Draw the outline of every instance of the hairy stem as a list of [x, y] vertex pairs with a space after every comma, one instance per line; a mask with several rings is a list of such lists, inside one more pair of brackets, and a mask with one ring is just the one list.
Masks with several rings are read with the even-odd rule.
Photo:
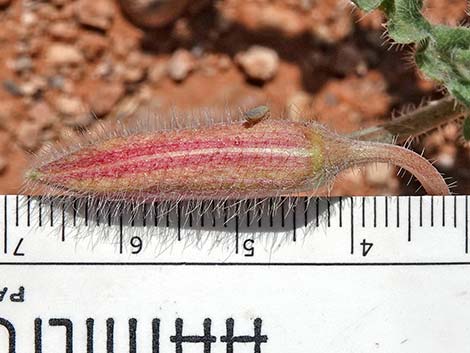
[[417, 109], [412, 112], [386, 122], [380, 125], [368, 128], [351, 133], [348, 137], [359, 140], [392, 143], [395, 141], [399, 143], [403, 143], [411, 136], [417, 136], [432, 130], [446, 123], [456, 119], [464, 115], [465, 111], [465, 107], [461, 104], [456, 102], [452, 97], [446, 96], [444, 98], [431, 102], [425, 106]]
[[415, 176], [424, 188], [427, 194], [432, 195], [449, 195], [450, 193], [447, 185], [445, 181], [438, 171], [426, 160], [418, 154], [403, 147], [394, 145], [374, 142], [359, 141], [355, 141], [350, 163], [357, 165], [357, 164], [370, 163], [370, 161], [391, 163], [406, 170]]

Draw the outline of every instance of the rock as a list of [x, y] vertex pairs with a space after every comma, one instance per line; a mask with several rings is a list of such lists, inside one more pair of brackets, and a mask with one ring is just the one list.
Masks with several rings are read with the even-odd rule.
[[259, 15], [260, 17], [258, 22], [261, 27], [282, 31], [285, 35], [292, 36], [300, 35], [305, 28], [303, 22], [299, 20], [298, 14], [294, 11], [279, 6], [273, 5], [268, 5], [261, 7]]
[[160, 83], [165, 77], [167, 73], [167, 63], [165, 62], [160, 61], [150, 65], [148, 71], [148, 77], [151, 83]]
[[108, 44], [107, 38], [101, 35], [89, 32], [81, 34], [79, 42], [79, 46], [84, 54], [85, 58], [91, 61], [95, 60], [102, 55], [107, 48]]
[[254, 80], [265, 81], [271, 80], [277, 74], [279, 63], [279, 58], [276, 52], [269, 48], [258, 46], [252, 46], [245, 52], [236, 55], [235, 59], [249, 78]]
[[105, 60], [102, 62], [98, 63], [93, 73], [95, 76], [103, 78], [111, 76], [115, 71], [115, 68], [113, 64], [110, 60]]
[[78, 65], [82, 63], [84, 59], [82, 54], [74, 45], [64, 44], [55, 43], [50, 45], [47, 49], [45, 56], [47, 61], [50, 65], [57, 66], [74, 66]]
[[436, 163], [438, 167], [445, 169], [450, 169], [455, 166], [456, 159], [457, 155], [457, 149], [455, 145], [451, 144], [445, 144], [439, 148], [439, 152], [436, 157]]
[[18, 73], [24, 73], [32, 70], [33, 68], [33, 63], [32, 58], [26, 55], [22, 55], [17, 58], [13, 63], [13, 70]]
[[52, 110], [50, 106], [46, 102], [42, 101], [34, 104], [29, 110], [28, 113], [29, 118], [38, 125], [42, 128], [47, 128], [53, 125], [57, 120], [57, 115]]
[[123, 78], [125, 82], [130, 83], [134, 83], [142, 81], [144, 78], [146, 73], [144, 68], [137, 66], [133, 67], [125, 67], [124, 71], [123, 72]]
[[77, 6], [77, 17], [79, 22], [83, 25], [95, 28], [104, 31], [108, 30], [112, 24], [115, 13], [115, 9], [113, 3], [109, 0], [80, 0]]
[[41, 139], [41, 127], [39, 124], [29, 121], [25, 120], [20, 124], [16, 133], [17, 142], [23, 149], [33, 151], [39, 147]]
[[53, 23], [49, 27], [49, 33], [53, 38], [69, 42], [74, 42], [78, 36], [78, 29], [74, 22], [67, 21], [62, 21]]
[[54, 102], [54, 106], [58, 112], [60, 117], [66, 126], [67, 125], [73, 127], [81, 127], [88, 126], [93, 120], [93, 116], [89, 113], [81, 99], [77, 97], [69, 96], [65, 95], [57, 96]]
[[315, 7], [311, 13], [311, 18], [309, 22], [311, 25], [310, 31], [315, 40], [319, 40], [329, 44], [334, 44], [342, 40], [351, 35], [354, 28], [354, 24], [351, 14], [351, 10], [340, 0], [335, 0], [333, 1], [317, 1]]
[[30, 97], [38, 96], [46, 87], [47, 86], [47, 82], [43, 77], [39, 76], [34, 76], [29, 79], [29, 80], [25, 82], [20, 85], [20, 89], [22, 93], [23, 96]]
[[5, 90], [9, 93], [14, 96], [22, 96], [23, 94], [21, 88], [15, 81], [7, 79], [3, 81], [3, 86]]
[[86, 98], [89, 108], [92, 113], [98, 117], [102, 117], [108, 114], [114, 108], [125, 92], [124, 86], [118, 82], [109, 82], [99, 81], [93, 88], [89, 90], [89, 93]]
[[47, 82], [48, 80], [48, 87], [54, 89], [62, 90], [64, 88], [65, 84], [65, 80], [64, 76], [60, 75], [55, 75], [48, 77]]
[[201, 0], [192, 1], [186, 0], [121, 0], [119, 2], [123, 10], [132, 21], [138, 25], [151, 28], [162, 27], [169, 24], [180, 16], [188, 6], [189, 2], [193, 5]]
[[64, 95], [62, 95], [55, 98], [54, 102], [54, 106], [60, 115], [71, 116], [81, 114], [84, 110], [84, 105], [81, 99], [77, 97], [75, 97]]
[[29, 27], [30, 28], [37, 25], [38, 21], [38, 16], [33, 12], [29, 9], [28, 9], [21, 12], [21, 23], [24, 27], [28, 28]]
[[167, 71], [170, 78], [175, 81], [180, 82], [186, 79], [189, 74], [194, 68], [195, 64], [194, 59], [190, 52], [184, 49], [179, 49], [174, 52], [168, 63]]

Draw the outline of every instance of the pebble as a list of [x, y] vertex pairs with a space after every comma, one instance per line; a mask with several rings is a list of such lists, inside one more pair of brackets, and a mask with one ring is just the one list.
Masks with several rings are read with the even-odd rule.
[[167, 63], [165, 62], [161, 62], [161, 61], [150, 65], [148, 71], [148, 77], [151, 83], [159, 83], [165, 78], [167, 71]]
[[53, 103], [55, 108], [59, 114], [66, 116], [72, 116], [77, 115], [81, 113], [85, 110], [83, 102], [80, 98], [66, 95], [60, 95], [54, 99]]
[[300, 35], [303, 30], [305, 29], [302, 21], [299, 21], [298, 15], [293, 11], [274, 5], [267, 5], [261, 9], [259, 16], [259, 24], [263, 27], [270, 28], [276, 30], [280, 30], [288, 36], [293, 36]]
[[110, 113], [115, 106], [125, 93], [125, 89], [123, 85], [119, 82], [110, 82], [98, 81], [98, 83], [93, 87], [89, 89], [89, 94], [85, 98], [88, 104], [89, 108], [92, 113], [98, 117], [102, 117]]
[[23, 55], [19, 57], [13, 62], [13, 70], [18, 73], [24, 73], [32, 70], [33, 68], [33, 62], [30, 56]]
[[47, 78], [49, 88], [61, 90], [64, 88], [65, 84], [65, 80], [64, 76], [60, 75], [53, 75], [53, 76]]
[[71, 66], [78, 65], [83, 62], [84, 58], [82, 54], [79, 49], [72, 45], [66, 44], [55, 43], [50, 45], [47, 49], [46, 54], [46, 61], [50, 64], [54, 66]]
[[74, 22], [61, 21], [53, 23], [49, 26], [49, 34], [55, 39], [61, 40], [69, 42], [74, 42], [78, 36], [79, 32], [77, 27]]
[[65, 125], [73, 127], [83, 127], [87, 126], [91, 124], [93, 120], [93, 116], [88, 111], [85, 107], [84, 102], [78, 97], [71, 96], [65, 95], [60, 96], [56, 97], [53, 103], [55, 108], [59, 114], [60, 117]]
[[244, 72], [250, 79], [262, 81], [267, 81], [273, 79], [277, 72], [279, 65], [279, 58], [277, 53], [272, 49], [266, 47], [256, 46], [252, 46], [245, 52], [236, 55], [235, 61], [240, 65]]
[[125, 82], [130, 83], [134, 83], [142, 81], [144, 78], [146, 73], [145, 69], [139, 66], [125, 66], [124, 70], [123, 71], [123, 78]]
[[436, 162], [437, 166], [442, 168], [445, 169], [449, 169], [453, 167], [454, 167], [456, 161], [457, 153], [457, 149], [455, 145], [451, 144], [445, 144], [439, 148], [439, 152], [436, 157]]
[[36, 75], [31, 77], [30, 77], [28, 81], [24, 82], [20, 87], [22, 91], [23, 96], [27, 96], [30, 97], [39, 95], [40, 93], [46, 89], [47, 85], [47, 80], [41, 76]]
[[46, 102], [42, 101], [34, 104], [29, 110], [28, 113], [29, 118], [36, 123], [42, 128], [47, 128], [52, 126], [57, 120], [57, 116]]
[[23, 94], [21, 88], [15, 81], [7, 79], [2, 82], [3, 84], [4, 89], [9, 93], [14, 96], [22, 96]]
[[79, 22], [83, 25], [95, 28], [99, 30], [106, 31], [111, 27], [115, 13], [114, 4], [109, 0], [79, 0], [77, 8], [77, 17]]
[[41, 139], [41, 130], [42, 130], [40, 125], [34, 122], [25, 120], [19, 126], [16, 134], [17, 142], [23, 149], [33, 151], [39, 147]]
[[88, 32], [81, 34], [79, 42], [79, 46], [86, 59], [91, 61], [95, 60], [101, 56], [108, 46], [108, 42], [106, 38], [102, 35]]
[[170, 59], [168, 63], [167, 71], [170, 78], [177, 82], [180, 82], [186, 79], [189, 74], [194, 68], [195, 64], [194, 59], [190, 52], [184, 49], [180, 49], [175, 51]]

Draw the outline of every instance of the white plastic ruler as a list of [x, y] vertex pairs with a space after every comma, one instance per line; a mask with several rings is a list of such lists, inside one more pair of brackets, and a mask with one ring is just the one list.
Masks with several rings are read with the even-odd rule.
[[470, 299], [469, 208], [467, 196], [435, 197], [351, 197], [323, 199], [272, 200], [244, 205], [227, 202], [216, 207], [210, 202], [194, 205], [181, 204], [164, 213], [160, 204], [141, 205], [131, 216], [120, 209], [97, 209], [83, 202], [41, 202], [29, 196], [0, 196], [0, 353], [73, 353], [180, 353], [202, 352], [206, 353], [403, 352], [470, 352]]

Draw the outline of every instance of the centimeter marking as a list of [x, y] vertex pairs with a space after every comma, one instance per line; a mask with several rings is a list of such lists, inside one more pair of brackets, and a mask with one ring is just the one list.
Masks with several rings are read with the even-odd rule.
[[[411, 241], [410, 234], [412, 218], [411, 196], [407, 196], [407, 209], [408, 215], [407, 220], [409, 241]], [[384, 197], [384, 224], [387, 229], [389, 226], [389, 197]], [[365, 203], [366, 197], [361, 197], [362, 205], [361, 204], [362, 228], [366, 227], [366, 216], [368, 211]], [[435, 224], [434, 196], [430, 196], [430, 226], [434, 228]], [[27, 202], [26, 223], [27, 227], [31, 227], [31, 197], [27, 195]], [[327, 227], [331, 227], [331, 203], [330, 199], [325, 199], [326, 205], [326, 216]], [[49, 204], [49, 226], [54, 227], [55, 212], [54, 201]], [[15, 226], [19, 227], [20, 215], [19, 195], [16, 195], [15, 217]], [[39, 199], [38, 210], [38, 227], [44, 226], [43, 218], [43, 202]], [[4, 208], [3, 212], [4, 224], [8, 224], [8, 195], [3, 195], [4, 201]], [[303, 198], [304, 218], [304, 226], [306, 227], [308, 223], [308, 208], [309, 202], [308, 198]], [[315, 224], [318, 228], [320, 220], [320, 199], [316, 198], [315, 215]], [[373, 203], [373, 227], [377, 228], [377, 197], [372, 197]], [[400, 229], [400, 198], [396, 196], [396, 227]], [[423, 197], [419, 196], [419, 227], [423, 227]], [[343, 221], [343, 197], [339, 197], [338, 201], [340, 205], [338, 209], [339, 215], [339, 227], [342, 227]], [[453, 227], [457, 228], [457, 205], [456, 196], [453, 196], [453, 218]], [[442, 227], [446, 227], [446, 198], [442, 196]], [[181, 224], [182, 218], [180, 205], [177, 209], [178, 235], [178, 240], [181, 240]], [[297, 228], [297, 204], [293, 204], [292, 211], [293, 227]], [[285, 227], [286, 214], [285, 207], [285, 203], [281, 203], [281, 226]], [[85, 226], [89, 226], [89, 207], [86, 201], [84, 217]], [[66, 225], [65, 216], [65, 206], [61, 204], [61, 223], [62, 229]], [[354, 197], [349, 197], [350, 202], [351, 220], [351, 225], [354, 218]], [[147, 205], [144, 205], [144, 209], [142, 221], [144, 228], [148, 226], [147, 214], [146, 209]], [[77, 212], [75, 205], [72, 210], [73, 226], [76, 226]], [[468, 220], [468, 196], [465, 196], [465, 219]], [[269, 224], [272, 228], [274, 224], [274, 215], [271, 211], [269, 214]], [[200, 215], [200, 225], [204, 228], [204, 215]], [[154, 225], [158, 226], [158, 212], [155, 212], [155, 220]], [[7, 239], [8, 228], [4, 226], [4, 239]], [[99, 213], [97, 211], [96, 225], [100, 225]], [[247, 217], [247, 225], [251, 224], [250, 219], [251, 210]], [[215, 227], [215, 217], [212, 213], [212, 226]], [[166, 214], [166, 226], [169, 227], [169, 218]], [[8, 244], [4, 242], [4, 253], [8, 248]], [[466, 221], [466, 234], [468, 240], [468, 225]], [[261, 228], [261, 217], [258, 221], [258, 228]], [[228, 221], [228, 215], [224, 214], [224, 221]], [[191, 220], [190, 225], [192, 225], [193, 214], [189, 214]], [[272, 199], [269, 207], [273, 207]], [[152, 203], [156, 207], [157, 203]], [[135, 219], [130, 221], [134, 223]], [[236, 219], [240, 219], [237, 215]]]
[[[246, 225], [249, 229], [259, 227], [273, 228], [279, 221], [282, 231], [287, 231], [287, 219], [290, 215], [291, 237], [292, 242], [297, 243], [299, 224], [305, 228], [312, 223], [318, 228], [323, 222], [327, 229], [332, 227], [332, 199], [315, 199], [315, 219], [310, 223], [309, 213], [311, 201], [308, 197], [299, 200], [286, 210], [287, 203], [283, 202], [280, 206], [280, 215], [276, 216], [271, 212], [274, 206], [272, 199], [268, 201], [268, 214], [265, 218], [259, 217], [256, 223], [255, 216], [262, 212], [257, 200], [252, 200], [256, 205], [246, 215]], [[9, 240], [11, 224], [18, 228], [19, 226], [33, 227], [32, 219], [37, 219], [39, 229], [45, 226], [55, 227], [55, 222], [59, 218], [61, 241], [66, 242], [66, 229], [71, 226], [75, 227], [77, 223], [77, 208], [74, 200], [71, 214], [67, 214], [63, 203], [58, 211], [52, 201], [48, 209], [49, 216], [46, 222], [44, 216], [44, 203], [39, 199], [37, 210], [37, 217], [33, 217], [32, 197], [27, 196], [25, 205], [20, 203], [20, 195], [15, 196], [14, 215], [9, 204], [11, 197], [3, 195], [3, 254], [7, 256], [11, 252]], [[363, 238], [365, 229], [369, 232], [379, 227], [377, 197], [348, 197], [346, 204], [350, 210], [350, 220], [349, 224], [350, 232], [350, 254], [354, 256], [357, 244], [356, 238], [358, 231]], [[412, 243], [413, 220], [417, 219], [419, 229], [424, 227], [424, 214], [423, 197], [383, 197], [384, 202], [381, 211], [383, 215], [383, 227], [388, 228], [393, 227], [390, 221], [390, 199], [394, 199], [396, 207], [396, 218], [395, 227], [399, 230], [401, 218], [400, 200], [406, 199], [406, 226], [407, 241]], [[457, 195], [451, 197], [440, 197], [442, 223], [441, 228], [449, 227], [457, 228], [459, 223]], [[143, 227], [158, 227], [160, 218], [156, 202], [152, 205], [145, 205], [141, 220]], [[209, 211], [200, 215], [199, 224], [202, 228], [215, 228], [217, 220], [214, 209], [214, 202], [210, 202], [210, 207], [206, 207], [208, 202], [202, 202], [201, 208]], [[468, 196], [462, 196], [464, 200], [464, 253], [469, 254]], [[233, 217], [235, 238], [236, 254], [239, 253], [241, 241], [241, 219], [239, 213], [239, 204]], [[123, 255], [125, 248], [124, 219], [122, 210], [118, 212], [119, 253]], [[426, 204], [429, 210], [427, 227], [432, 229], [440, 225], [435, 222], [435, 197], [429, 197]], [[182, 212], [180, 204], [176, 208], [176, 241], [182, 241], [183, 237], [182, 229], [183, 225]], [[271, 265], [342, 265], [343, 262], [294, 262], [270, 262]], [[344, 216], [343, 208], [345, 204], [343, 196], [336, 199], [340, 208], [334, 207], [338, 217], [338, 227], [343, 228]], [[97, 227], [102, 226], [114, 227], [112, 223], [111, 214], [108, 215], [108, 222], [101, 222], [99, 211], [97, 209], [95, 222]], [[85, 227], [89, 227], [91, 223], [89, 205], [85, 202], [84, 219]], [[225, 201], [223, 213], [224, 228], [228, 228], [229, 216]], [[357, 203], [360, 199], [360, 229], [356, 229]], [[154, 210], [154, 221], [152, 225], [148, 220], [147, 206]], [[33, 264], [78, 264], [80, 262], [42, 262], [38, 261]], [[344, 262], [349, 265], [374, 265], [378, 262], [359, 263], [351, 262]], [[189, 216], [189, 228], [198, 223], [193, 221], [194, 215], [190, 211]], [[166, 214], [164, 227], [169, 228], [171, 223], [170, 215]], [[432, 260], [421, 262], [405, 262], [409, 264], [433, 264]], [[299, 205], [302, 210], [303, 222], [298, 223]], [[163, 264], [167, 262], [147, 262], [143, 261], [135, 264]], [[185, 261], [175, 261], [167, 264], [190, 264]], [[89, 262], [89, 264], [113, 264], [113, 262]], [[452, 214], [452, 223], [446, 222], [447, 214]], [[386, 262], [380, 264], [406, 264], [399, 261], [395, 262]], [[4, 262], [0, 261], [0, 265], [11, 265], [16, 262]], [[23, 210], [26, 214], [26, 223], [20, 214]], [[457, 261], [452, 264], [470, 264], [465, 261]], [[203, 266], [206, 262], [196, 262], [190, 263]], [[249, 262], [250, 265], [261, 265], [261, 262]], [[320, 210], [324, 206], [322, 213], [326, 218], [320, 218]], [[130, 223], [134, 228], [135, 219], [131, 218]], [[210, 222], [206, 224], [205, 217], [210, 218]], [[32, 265], [33, 261], [20, 263]], [[17, 249], [23, 241], [23, 237], [17, 245]], [[414, 200], [418, 199], [417, 211]], [[230, 262], [230, 264], [242, 264], [239, 262]], [[451, 264], [445, 261], [438, 264]], [[128, 261], [121, 264], [130, 264]], [[371, 211], [368, 206], [373, 206]], [[266, 218], [268, 222], [264, 224]]]

